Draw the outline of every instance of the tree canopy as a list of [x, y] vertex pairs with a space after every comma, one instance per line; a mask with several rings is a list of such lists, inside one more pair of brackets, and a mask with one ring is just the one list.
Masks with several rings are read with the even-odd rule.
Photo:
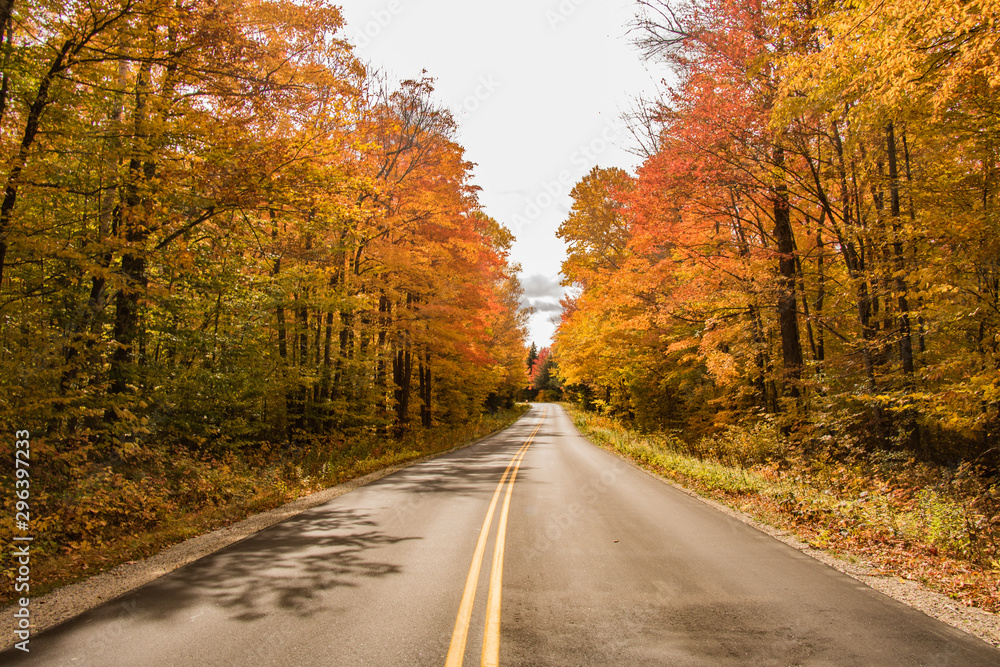
[[95, 3], [51, 3], [19, 0], [5, 4], [0, 139], [5, 192], [0, 211], [0, 403], [7, 428], [31, 428], [61, 448], [106, 458], [133, 443], [157, 440], [197, 449], [315, 434], [370, 430], [400, 433], [412, 425], [457, 422], [478, 413], [489, 393], [510, 396], [523, 385], [525, 323], [516, 266], [508, 262], [512, 234], [482, 212], [451, 114], [435, 102], [430, 78], [392, 85], [360, 62], [343, 38], [340, 10], [324, 1], [244, 0], [222, 4], [207, 0], [100, 0]]
[[656, 143], [635, 176], [597, 168], [573, 189], [574, 207], [559, 233], [571, 244], [563, 274], [578, 290], [559, 325], [556, 353], [564, 379], [611, 411], [656, 427], [688, 427], [707, 433], [767, 413], [805, 444], [836, 441], [882, 447], [901, 447], [932, 458], [974, 457], [992, 450], [1000, 427], [1000, 295], [997, 215], [998, 59], [996, 28], [1000, 4], [990, 3], [828, 3], [644, 0], [639, 42], [649, 57], [669, 62], [678, 79], [642, 117]]

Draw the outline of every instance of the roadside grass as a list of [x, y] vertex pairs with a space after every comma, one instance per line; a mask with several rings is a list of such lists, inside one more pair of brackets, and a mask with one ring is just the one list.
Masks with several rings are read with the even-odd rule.
[[833, 452], [803, 453], [788, 445], [768, 423], [731, 427], [724, 433], [689, 444], [670, 434], [638, 434], [614, 419], [566, 405], [577, 428], [596, 444], [621, 455], [696, 492], [719, 501], [773, 527], [790, 532], [813, 547], [831, 551], [843, 557], [861, 557], [881, 574], [916, 580], [967, 605], [1000, 613], [1000, 489], [966, 465], [955, 469], [926, 465], [896, 453], [845, 454]]
[[[52, 451], [35, 451], [32, 503], [32, 541], [31, 598], [128, 562], [149, 557], [178, 542], [231, 524], [309, 494], [393, 466], [462, 446], [510, 425], [528, 409], [527, 404], [459, 426], [416, 430], [398, 439], [364, 436], [349, 438], [337, 436], [311, 438], [290, 449], [279, 444], [261, 443], [213, 456], [184, 453], [164, 447], [142, 446], [123, 453], [115, 465], [74, 463], [86, 473], [69, 479], [58, 475], [58, 470], [71, 468]], [[7, 583], [0, 597], [0, 607], [14, 600], [14, 559], [9, 550], [0, 554], [0, 565]], [[12, 505], [0, 527], [0, 541], [7, 543], [14, 533]]]

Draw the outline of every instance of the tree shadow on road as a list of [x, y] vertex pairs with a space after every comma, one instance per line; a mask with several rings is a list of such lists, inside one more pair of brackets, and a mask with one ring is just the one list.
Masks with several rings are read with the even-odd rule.
[[[404, 500], [397, 510], [404, 511], [420, 504], [419, 495], [444, 493], [456, 496], [484, 496], [488, 498], [493, 492], [522, 442], [499, 447], [486, 458], [481, 453], [442, 457], [425, 463], [420, 466], [404, 469], [380, 480], [375, 484], [399, 492]], [[522, 462], [518, 474], [522, 475], [533, 469]]]
[[394, 536], [385, 533], [363, 512], [320, 505], [174, 571], [127, 594], [112, 604], [102, 606], [46, 633], [51, 636], [78, 622], [92, 626], [105, 622], [156, 621], [173, 619], [187, 613], [197, 616], [195, 609], [209, 605], [223, 608], [231, 620], [251, 622], [276, 613], [286, 612], [297, 617], [307, 617], [324, 610], [323, 593], [334, 588], [358, 586], [366, 578], [391, 576], [402, 571], [398, 565], [379, 559], [373, 550], [417, 538]]

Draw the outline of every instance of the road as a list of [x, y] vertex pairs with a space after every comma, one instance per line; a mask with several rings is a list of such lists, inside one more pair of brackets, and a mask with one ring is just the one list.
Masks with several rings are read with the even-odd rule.
[[623, 462], [579, 437], [562, 407], [538, 404], [511, 428], [473, 446], [413, 466], [344, 495], [173, 572], [125, 596], [32, 638], [30, 655], [10, 650], [0, 655], [0, 664], [59, 666], [350, 665], [502, 665], [1000, 665], [1000, 651], [885, 596]]

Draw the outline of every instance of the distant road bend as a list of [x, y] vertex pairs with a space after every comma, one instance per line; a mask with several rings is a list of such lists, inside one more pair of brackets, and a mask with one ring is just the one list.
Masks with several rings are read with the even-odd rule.
[[30, 655], [10, 650], [0, 655], [0, 664], [60, 666], [341, 665], [945, 665], [1000, 666], [999, 650], [887, 597], [625, 463], [580, 437], [561, 406], [537, 404], [511, 428], [465, 449], [415, 465], [314, 508], [160, 578], [124, 596], [32, 638]]

